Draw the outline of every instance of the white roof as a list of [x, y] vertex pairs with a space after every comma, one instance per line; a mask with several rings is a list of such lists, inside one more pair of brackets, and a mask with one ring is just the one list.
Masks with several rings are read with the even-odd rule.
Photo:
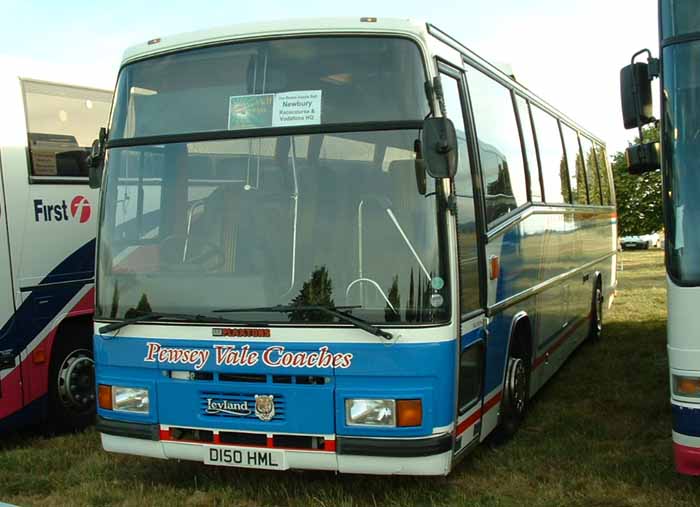
[[[344, 17], [346, 18], [308, 18], [233, 25], [162, 37], [156, 36], [148, 42], [133, 46], [127, 49], [123, 56], [122, 65], [130, 61], [161, 53], [184, 49], [190, 47], [213, 44], [238, 39], [264, 37], [276, 35], [294, 35], [318, 33], [386, 33], [412, 35], [424, 39], [427, 32], [425, 23], [409, 19]], [[361, 20], [370, 18], [377, 21], [370, 22]]]

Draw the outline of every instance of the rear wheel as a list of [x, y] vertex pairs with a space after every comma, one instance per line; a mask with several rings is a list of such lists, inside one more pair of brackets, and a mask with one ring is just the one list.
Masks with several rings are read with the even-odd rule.
[[95, 409], [95, 384], [94, 365], [91, 343], [91, 329], [87, 326], [83, 326], [67, 323], [57, 335], [53, 350], [49, 378], [49, 391], [50, 405], [49, 424], [53, 429], [61, 431], [69, 431], [83, 429], [94, 421]]
[[602, 333], [603, 323], [603, 304], [604, 300], [600, 278], [598, 278], [596, 284], [592, 301], [590, 322], [589, 339], [595, 341], [599, 339]]

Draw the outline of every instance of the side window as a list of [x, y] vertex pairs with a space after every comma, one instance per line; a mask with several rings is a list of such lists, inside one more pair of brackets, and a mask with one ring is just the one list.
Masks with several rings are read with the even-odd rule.
[[26, 114], [31, 173], [32, 178], [45, 179], [87, 177], [87, 168], [82, 162], [84, 156], [99, 133], [99, 129], [107, 124], [112, 95], [111, 92], [29, 80], [23, 80], [22, 85]]
[[542, 202], [542, 196], [539, 173], [539, 166], [537, 161], [534, 137], [530, 113], [528, 104], [526, 100], [520, 96], [516, 94], [516, 103], [518, 110], [523, 138], [523, 142], [528, 170], [530, 177], [530, 189], [533, 202]]
[[526, 182], [519, 134], [510, 90], [476, 70], [469, 70], [468, 77], [469, 92], [475, 121], [475, 127], [478, 140], [485, 199], [487, 223], [490, 223], [519, 206], [527, 202]]
[[603, 204], [608, 205], [612, 204], [612, 199], [611, 186], [609, 178], [608, 163], [607, 154], [605, 148], [598, 144], [596, 144], [596, 153], [597, 167], [599, 172], [601, 188], [601, 195]]
[[483, 344], [479, 342], [462, 351], [460, 355], [459, 374], [458, 401], [458, 406], [460, 411], [468, 408], [472, 403], [478, 399], [481, 393], [482, 376]]
[[460, 90], [460, 82], [453, 77], [443, 73], [441, 77], [447, 115], [453, 122], [457, 131], [458, 151], [458, 169], [455, 179], [455, 187], [457, 199], [457, 232], [459, 259], [461, 303], [461, 313], [465, 314], [479, 308], [479, 275], [477, 233], [475, 215], [475, 207], [471, 168], [469, 162], [463, 115], [463, 102]]
[[577, 204], [586, 205], [587, 201], [585, 171], [578, 142], [578, 137], [576, 132], [566, 125], [562, 123], [561, 125], [566, 154], [567, 163], [570, 180], [570, 186], [572, 197], [572, 203]]
[[596, 153], [593, 148], [593, 144], [591, 140], [583, 136], [580, 136], [580, 141], [584, 159], [588, 184], [589, 199], [589, 203], [593, 205], [598, 205], [602, 204], [600, 184], [600, 181], [597, 169], [596, 157]]
[[547, 203], [569, 203], [568, 178], [566, 167], [566, 160], [563, 153], [561, 138], [557, 120], [552, 116], [538, 107], [532, 106], [532, 111], [544, 184], [544, 198]]

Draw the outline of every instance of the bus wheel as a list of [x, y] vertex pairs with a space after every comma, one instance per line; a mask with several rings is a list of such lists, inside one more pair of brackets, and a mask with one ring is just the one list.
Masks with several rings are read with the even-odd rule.
[[526, 359], [512, 355], [509, 358], [505, 378], [501, 408], [501, 419], [499, 429], [497, 433], [497, 440], [503, 441], [515, 434], [523, 420], [527, 409], [529, 398], [529, 392], [530, 368]]
[[68, 326], [63, 332], [56, 337], [57, 342], [55, 346], [51, 363], [49, 387], [50, 405], [49, 424], [55, 429], [61, 431], [79, 430], [84, 428], [93, 422], [95, 411], [95, 384], [94, 363], [88, 340], [75, 336], [71, 332], [77, 331], [76, 326]]
[[596, 282], [591, 308], [589, 339], [595, 341], [599, 339], [602, 333], [603, 323], [603, 307], [604, 299], [601, 286], [600, 278], [598, 278]]

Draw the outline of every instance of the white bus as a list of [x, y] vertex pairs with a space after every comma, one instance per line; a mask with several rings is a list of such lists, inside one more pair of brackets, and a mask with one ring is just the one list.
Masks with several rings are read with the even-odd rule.
[[107, 122], [112, 92], [55, 82], [53, 75], [36, 68], [30, 77], [20, 77], [5, 67], [0, 80], [0, 273], [0, 431], [48, 420], [56, 428], [79, 428], [93, 420], [95, 402], [91, 336], [94, 293], [94, 258], [98, 194], [88, 186], [86, 155], [93, 139]]
[[[641, 136], [641, 126], [654, 121], [650, 80], [659, 75], [661, 79], [660, 159], [658, 142], [631, 146], [627, 151], [627, 161], [631, 172], [640, 173], [661, 168], [664, 188], [665, 252], [668, 292], [668, 352], [670, 371], [670, 390], [673, 420], [672, 438], [676, 470], [682, 474], [700, 475], [700, 317], [700, 236], [698, 232], [700, 215], [700, 9], [694, 0], [659, 0], [660, 38], [660, 60], [652, 58], [649, 50], [639, 51], [632, 60], [642, 53], [649, 53], [649, 63], [635, 62], [622, 71], [623, 116], [626, 128], [639, 127]], [[633, 88], [641, 100], [635, 99]]]
[[96, 283], [95, 347], [99, 429], [105, 450], [161, 458], [188, 459], [211, 464], [275, 469], [306, 468], [355, 473], [445, 475], [468, 451], [499, 428], [505, 436], [517, 430], [532, 396], [586, 337], [597, 337], [615, 285], [615, 205], [604, 143], [486, 61], [432, 25], [403, 20], [360, 18], [293, 21], [229, 27], [155, 39], [127, 50], [119, 74], [107, 144], [97, 144], [94, 181], [102, 180]]

